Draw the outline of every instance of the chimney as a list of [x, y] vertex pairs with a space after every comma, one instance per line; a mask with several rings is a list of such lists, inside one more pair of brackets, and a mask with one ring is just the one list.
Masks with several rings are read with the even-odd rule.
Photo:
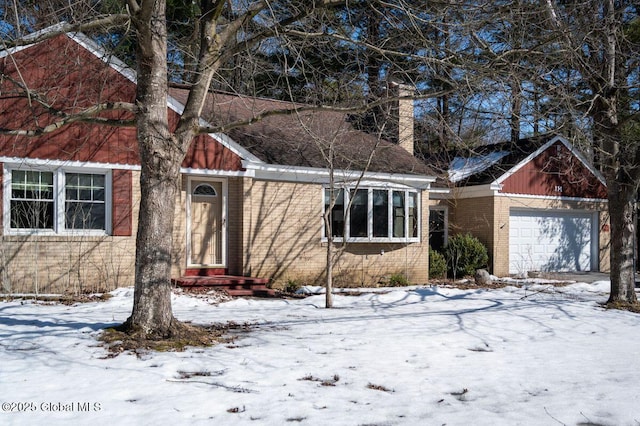
[[411, 86], [396, 82], [391, 81], [389, 85], [391, 96], [398, 98], [394, 105], [393, 112], [397, 118], [398, 144], [413, 156], [414, 154], [414, 101], [413, 97], [415, 89]]

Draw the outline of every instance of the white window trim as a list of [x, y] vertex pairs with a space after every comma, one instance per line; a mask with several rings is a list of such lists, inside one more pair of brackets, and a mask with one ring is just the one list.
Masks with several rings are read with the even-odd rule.
[[[4, 235], [82, 236], [106, 236], [112, 234], [112, 171], [98, 168], [63, 167], [47, 167], [42, 165], [18, 164], [10, 164], [4, 163], [3, 168], [3, 225]], [[11, 228], [11, 194], [12, 170], [49, 172], [53, 173], [54, 197], [54, 229], [17, 229]], [[105, 230], [95, 230], [65, 229], [65, 173], [99, 174], [105, 176]]]
[[[335, 242], [358, 243], [420, 243], [422, 234], [421, 221], [422, 210], [421, 205], [421, 191], [404, 187], [397, 187], [389, 185], [361, 186], [335, 186], [335, 190], [344, 190], [344, 203], [345, 209], [349, 204], [350, 192], [355, 189], [368, 191], [367, 222], [367, 233], [370, 237], [347, 237], [347, 238], [335, 236], [331, 239]], [[404, 212], [404, 237], [373, 237], [373, 190], [388, 191], [388, 235], [393, 235], [393, 192], [403, 192], [405, 197]], [[416, 194], [417, 219], [417, 237], [409, 237], [409, 194]], [[348, 212], [345, 212], [345, 227], [344, 231], [345, 235], [350, 235], [350, 216]], [[327, 242], [326, 228], [323, 216], [321, 230], [321, 242]], [[323, 186], [322, 191], [322, 211], [324, 216], [325, 210], [325, 193], [330, 187]]]

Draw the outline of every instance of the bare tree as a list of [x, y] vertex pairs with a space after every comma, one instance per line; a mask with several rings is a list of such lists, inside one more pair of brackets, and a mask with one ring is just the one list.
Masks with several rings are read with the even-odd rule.
[[640, 52], [640, 39], [633, 37], [631, 31], [639, 25], [638, 5], [632, 1], [599, 0], [563, 3], [547, 0], [548, 31], [554, 36], [556, 46], [561, 49], [567, 68], [574, 70], [582, 86], [575, 93], [574, 102], [582, 107], [590, 121], [590, 129], [595, 150], [608, 186], [608, 197], [611, 228], [611, 289], [609, 303], [636, 303], [634, 251], [636, 234], [635, 212], [638, 189], [640, 183], [640, 144], [637, 137], [633, 138], [625, 129], [640, 120], [640, 112], [637, 105], [640, 82], [638, 71]]
[[[313, 31], [301, 24], [312, 18], [319, 22], [326, 18], [323, 11], [340, 6], [348, 15], [350, 3], [337, 0], [323, 0], [310, 3], [295, 0], [231, 2], [220, 0], [201, 0], [193, 14], [199, 33], [178, 56], [185, 64], [191, 64], [187, 73], [189, 94], [177, 125], [170, 128], [167, 109], [169, 70], [167, 58], [176, 45], [169, 42], [174, 34], [167, 29], [167, 1], [127, 0], [123, 2], [109, 2], [106, 9], [93, 2], [81, 2], [86, 8], [86, 15], [80, 15], [63, 2], [52, 1], [37, 9], [65, 21], [58, 30], [27, 39], [3, 40], [4, 48], [32, 43], [64, 32], [83, 31], [93, 34], [112, 31], [118, 32], [118, 44], [130, 39], [135, 48], [131, 56], [137, 72], [135, 103], [120, 102], [96, 105], [72, 114], [60, 115], [58, 120], [46, 128], [33, 131], [21, 129], [4, 129], [4, 133], [19, 136], [40, 135], [71, 123], [81, 122], [128, 125], [132, 122], [112, 122], [99, 116], [103, 110], [116, 109], [134, 113], [141, 166], [141, 198], [136, 245], [134, 306], [131, 315], [124, 325], [124, 329], [151, 337], [161, 338], [180, 333], [184, 326], [173, 317], [170, 298], [171, 284], [170, 279], [174, 206], [180, 174], [180, 166], [193, 139], [200, 134], [227, 130], [247, 123], [212, 123], [212, 127], [203, 128], [200, 121], [208, 92], [214, 78], [220, 77], [224, 67], [229, 65], [238, 54], [260, 47], [267, 41], [280, 40], [281, 46], [294, 45], [302, 41], [332, 39], [340, 43], [349, 43], [361, 52], [372, 51], [392, 63], [411, 58], [414, 66], [425, 61], [423, 55], [414, 55], [410, 50], [400, 51], [384, 46], [384, 38], [378, 45], [359, 39], [356, 32], [333, 31], [315, 24]], [[15, 33], [23, 34], [36, 28], [20, 25], [30, 16], [21, 16], [19, 6], [28, 6], [30, 2], [14, 1], [15, 10], [4, 9], [5, 18], [12, 23]], [[395, 17], [416, 10], [419, 5], [401, 1], [390, 6]], [[376, 9], [377, 2], [356, 2], [377, 15], [384, 8]], [[46, 100], [25, 88], [25, 94], [47, 106]], [[368, 105], [346, 105], [354, 111], [360, 111]]]

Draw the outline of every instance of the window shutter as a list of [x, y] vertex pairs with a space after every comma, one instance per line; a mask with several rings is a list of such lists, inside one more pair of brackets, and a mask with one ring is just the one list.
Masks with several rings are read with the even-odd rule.
[[113, 194], [112, 213], [112, 235], [117, 236], [132, 236], [132, 172], [129, 170], [112, 170], [112, 177], [113, 180], [112, 185]]

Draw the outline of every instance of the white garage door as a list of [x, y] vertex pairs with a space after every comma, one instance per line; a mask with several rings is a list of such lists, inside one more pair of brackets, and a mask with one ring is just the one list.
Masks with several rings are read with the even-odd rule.
[[509, 258], [510, 263], [509, 270], [510, 274], [521, 274], [531, 271], [588, 271], [592, 269], [592, 259], [597, 259], [597, 233], [598, 227], [596, 216], [587, 212], [583, 213], [533, 210], [511, 210], [510, 217]]

